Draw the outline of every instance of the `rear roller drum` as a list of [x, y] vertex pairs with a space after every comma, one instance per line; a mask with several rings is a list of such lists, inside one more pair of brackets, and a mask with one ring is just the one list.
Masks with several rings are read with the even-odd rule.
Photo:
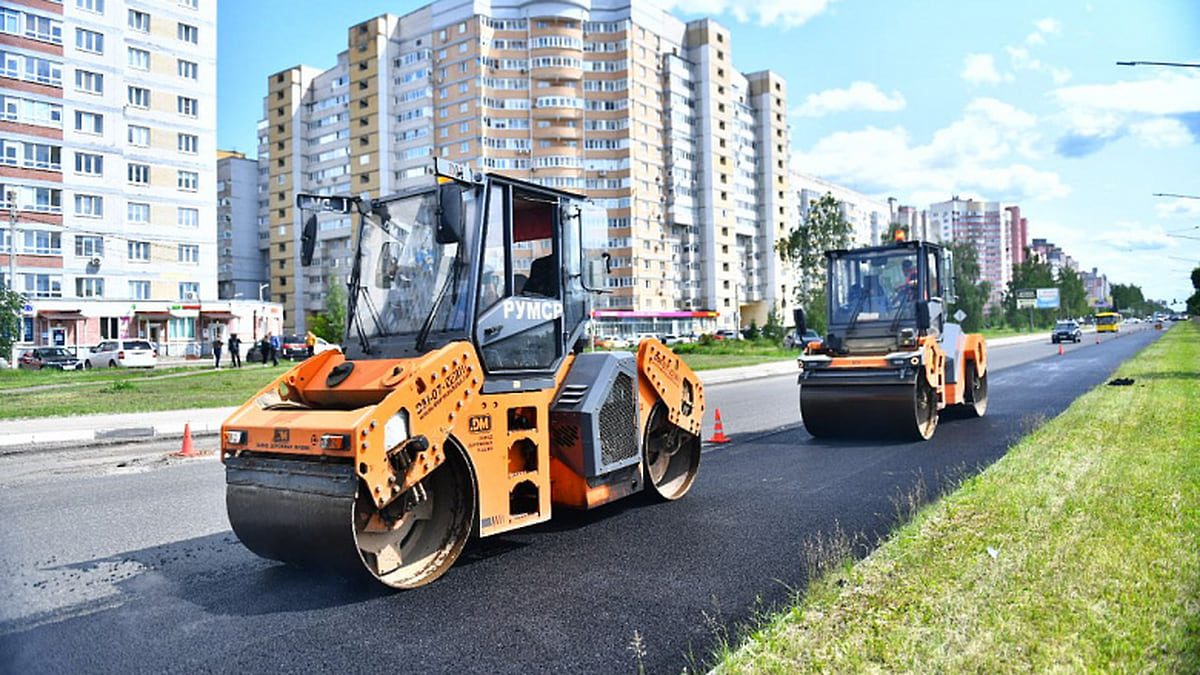
[[984, 417], [988, 404], [988, 384], [986, 371], [981, 375], [977, 375], [973, 364], [969, 362], [966, 371], [966, 387], [964, 393], [964, 403], [961, 407], [969, 417]]
[[648, 418], [643, 447], [646, 481], [656, 494], [664, 500], [675, 500], [687, 493], [695, 479], [700, 461], [701, 441], [699, 436], [691, 434], [670, 422], [667, 407], [660, 402], [655, 405]]
[[846, 437], [910, 438], [916, 440], [926, 440], [932, 437], [938, 421], [938, 399], [936, 391], [921, 376], [915, 382], [888, 384], [828, 384], [817, 382], [806, 382], [800, 386], [800, 404], [802, 420], [807, 431], [816, 438]]

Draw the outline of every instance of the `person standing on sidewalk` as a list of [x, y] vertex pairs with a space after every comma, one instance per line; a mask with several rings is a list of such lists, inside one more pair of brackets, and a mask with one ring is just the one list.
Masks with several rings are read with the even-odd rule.
[[212, 346], [214, 358], [214, 367], [218, 369], [220, 368], [220, 364], [223, 342], [217, 333], [212, 342]]
[[270, 356], [271, 345], [270, 347], [270, 335], [268, 332], [259, 342], [260, 354], [263, 366], [264, 365], [265, 367]]
[[228, 345], [232, 367], [241, 368], [242, 364], [241, 361], [240, 348], [241, 342], [236, 333], [230, 335], [228, 342]]
[[274, 366], [278, 366], [278, 359], [281, 347], [280, 337], [269, 332], [272, 364]]
[[316, 342], [316, 337], [311, 331], [307, 331], [306, 335], [305, 340], [307, 351], [307, 357], [311, 358], [314, 354], [314, 350]]

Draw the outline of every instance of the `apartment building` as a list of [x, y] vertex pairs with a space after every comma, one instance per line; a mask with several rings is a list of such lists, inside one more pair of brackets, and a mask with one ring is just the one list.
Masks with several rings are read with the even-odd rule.
[[971, 242], [976, 248], [982, 280], [991, 284], [987, 306], [1000, 303], [1012, 278], [1012, 213], [1001, 208], [998, 202], [963, 199], [955, 196], [950, 200], [929, 205], [929, 221], [940, 233], [943, 242]]
[[302, 330], [307, 315], [322, 309], [323, 290], [330, 277], [344, 279], [350, 262], [352, 218], [322, 215], [315, 264], [303, 270], [294, 264], [302, 216], [293, 206], [296, 192], [385, 195], [422, 181], [437, 156], [552, 187], [584, 193], [609, 210], [610, 293], [597, 297], [596, 316], [614, 332], [711, 330], [739, 325], [739, 314], [761, 321], [790, 294], [772, 246], [788, 225], [788, 139], [785, 81], [769, 71], [744, 74], [733, 68], [729, 30], [706, 18], [685, 23], [648, 0], [596, 0], [586, 5], [520, 0], [442, 0], [401, 16], [383, 15], [347, 28], [347, 48], [328, 71], [301, 65], [268, 76], [259, 151], [266, 223], [270, 294], [288, 308], [288, 325]]
[[259, 177], [258, 162], [236, 152], [218, 151], [217, 172], [217, 256], [218, 298], [223, 299], [236, 299], [240, 298], [264, 300], [267, 288], [266, 273], [265, 246], [261, 245], [260, 229], [265, 235], [265, 228], [259, 228]]
[[873, 246], [881, 244], [887, 232], [891, 217], [891, 204], [886, 200], [877, 199], [806, 173], [792, 171], [791, 184], [794, 194], [793, 205], [795, 209], [794, 223], [806, 223], [813, 205], [828, 193], [840, 202], [842, 215], [852, 227], [851, 245], [856, 246]]
[[19, 345], [86, 345], [107, 338], [134, 336], [155, 340], [166, 353], [194, 346], [206, 328], [204, 300], [217, 300], [215, 177], [216, 0], [16, 0], [0, 4], [0, 197], [7, 215], [0, 237], [0, 279], [27, 297]]

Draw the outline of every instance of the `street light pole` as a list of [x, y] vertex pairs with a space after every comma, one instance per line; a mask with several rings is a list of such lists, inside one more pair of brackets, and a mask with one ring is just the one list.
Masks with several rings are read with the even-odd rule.
[[268, 283], [264, 283], [259, 285], [259, 302], [264, 302], [263, 291], [271, 285]]
[[1200, 63], [1174, 62], [1148, 61], [1139, 61], [1117, 61], [1115, 65], [1124, 66], [1151, 65], [1154, 66], [1179, 67], [1185, 67], [1200, 68]]
[[6, 193], [7, 202], [8, 200], [10, 221], [9, 226], [9, 260], [8, 289], [15, 292], [16, 233], [17, 215], [16, 192], [11, 190]]

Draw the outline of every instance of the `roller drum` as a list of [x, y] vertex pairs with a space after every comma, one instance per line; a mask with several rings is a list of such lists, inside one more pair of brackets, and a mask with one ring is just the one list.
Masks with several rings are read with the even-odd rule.
[[924, 381], [919, 378], [915, 381], [897, 381], [889, 383], [824, 382], [817, 380], [805, 380], [800, 387], [800, 404], [803, 423], [810, 434], [816, 437], [852, 437], [893, 438], [925, 440], [932, 436], [937, 420], [936, 396]]

